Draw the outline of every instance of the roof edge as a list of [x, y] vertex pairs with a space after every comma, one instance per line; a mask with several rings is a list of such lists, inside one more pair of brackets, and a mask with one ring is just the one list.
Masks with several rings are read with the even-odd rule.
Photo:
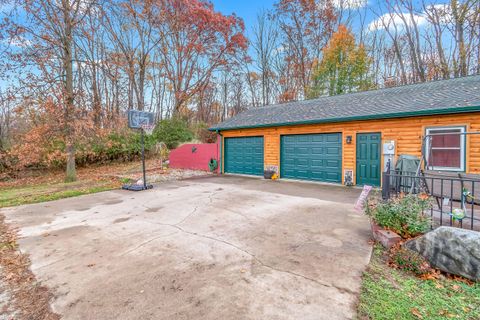
[[223, 131], [243, 129], [274, 127], [315, 124], [330, 123], [347, 122], [365, 120], [376, 120], [397, 118], [421, 116], [428, 116], [450, 114], [454, 114], [470, 112], [480, 112], [480, 106], [470, 106], [468, 107], [454, 107], [431, 110], [425, 110], [391, 113], [387, 114], [359, 116], [336, 118], [320, 119], [300, 121], [284, 122], [265, 124], [230, 127], [210, 127], [208, 131]]

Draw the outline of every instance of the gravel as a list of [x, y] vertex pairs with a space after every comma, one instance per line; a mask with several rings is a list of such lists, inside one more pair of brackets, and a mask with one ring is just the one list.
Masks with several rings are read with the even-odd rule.
[[212, 175], [212, 173], [204, 171], [194, 170], [174, 169], [170, 169], [166, 172], [168, 173], [160, 174], [155, 173], [151, 174], [147, 174], [147, 181], [151, 183], [155, 183], [187, 179], [187, 178], [203, 176]]

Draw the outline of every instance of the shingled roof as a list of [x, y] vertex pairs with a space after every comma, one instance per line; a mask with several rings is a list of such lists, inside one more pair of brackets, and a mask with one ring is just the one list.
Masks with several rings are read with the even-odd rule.
[[245, 128], [283, 126], [287, 125], [355, 121], [356, 120], [383, 119], [426, 115], [449, 114], [480, 111], [480, 75], [423, 83], [341, 95], [261, 107], [252, 107], [248, 110], [210, 128], [210, 130], [225, 130]]

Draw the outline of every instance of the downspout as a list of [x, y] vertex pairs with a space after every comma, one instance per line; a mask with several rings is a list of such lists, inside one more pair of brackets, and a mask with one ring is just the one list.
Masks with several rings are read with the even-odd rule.
[[218, 129], [216, 132], [218, 136], [218, 144], [217, 155], [219, 163], [219, 169], [218, 173], [221, 174], [223, 173], [223, 163], [222, 152], [223, 148], [222, 147], [223, 137]]

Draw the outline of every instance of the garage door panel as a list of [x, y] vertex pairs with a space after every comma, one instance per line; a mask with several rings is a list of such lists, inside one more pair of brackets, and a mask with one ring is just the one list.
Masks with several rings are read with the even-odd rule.
[[312, 162], [310, 163], [312, 168], [323, 168], [324, 166], [324, 161], [319, 159], [318, 160], [314, 159], [310, 161]]
[[309, 141], [310, 140], [306, 137], [299, 137], [296, 142], [299, 143], [308, 143]]
[[311, 135], [311, 139], [310, 137], [309, 142], [311, 141], [314, 142], [322, 142], [326, 139], [324, 139], [324, 135]]
[[314, 154], [318, 154], [320, 155], [325, 153], [324, 148], [320, 147], [312, 147], [311, 149], [311, 153]]
[[331, 155], [338, 156], [340, 153], [340, 149], [337, 147], [329, 147], [326, 149], [326, 153], [327, 155]]
[[263, 175], [264, 147], [263, 137], [237, 137], [233, 138], [225, 138], [225, 144], [224, 148], [225, 152], [225, 173], [232, 173], [254, 175]]
[[308, 172], [305, 170], [296, 170], [295, 172], [294, 170], [294, 174], [298, 175], [300, 177], [307, 178], [308, 176]]
[[333, 182], [341, 183], [342, 151], [342, 140], [340, 132], [331, 134], [286, 135], [281, 137], [281, 177], [286, 178]]
[[326, 140], [328, 142], [340, 143], [341, 141], [341, 134], [325, 134]]
[[301, 159], [296, 159], [295, 165], [299, 167], [303, 166], [307, 167], [309, 164], [309, 163], [308, 159], [303, 159], [299, 158]]
[[313, 181], [314, 180], [324, 180], [324, 173], [323, 171], [317, 172], [319, 171], [312, 171], [311, 176]]
[[329, 160], [325, 161], [326, 163], [326, 167], [329, 168], [337, 168], [341, 167], [341, 161], [337, 160]]
[[326, 176], [325, 179], [328, 181], [341, 181], [341, 175], [337, 173], [327, 172], [325, 172]]
[[298, 147], [294, 149], [297, 154], [301, 154], [305, 155], [309, 153], [309, 151], [308, 147]]

